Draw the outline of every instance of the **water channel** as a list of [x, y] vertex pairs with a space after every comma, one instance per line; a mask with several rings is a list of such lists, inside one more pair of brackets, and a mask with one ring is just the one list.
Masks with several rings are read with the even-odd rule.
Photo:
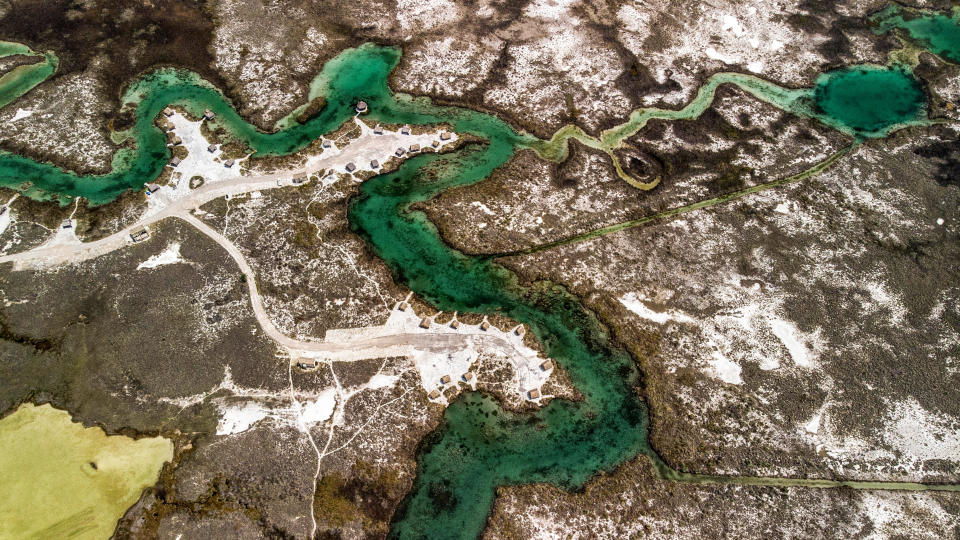
[[52, 75], [57, 69], [59, 65], [59, 59], [53, 52], [37, 53], [25, 45], [13, 42], [0, 41], [0, 58], [18, 55], [43, 58], [39, 61], [31, 64], [20, 65], [0, 76], [0, 108], [4, 107], [29, 91]]
[[365, 181], [349, 208], [350, 225], [390, 267], [399, 281], [442, 310], [503, 314], [529, 326], [547, 352], [566, 371], [584, 399], [577, 402], [558, 399], [534, 413], [515, 414], [502, 409], [494, 399], [479, 393], [465, 393], [447, 408], [442, 425], [423, 443], [415, 486], [395, 518], [391, 535], [401, 538], [476, 537], [482, 530], [498, 485], [540, 482], [576, 489], [593, 475], [641, 454], [649, 456], [662, 476], [679, 481], [822, 487], [839, 486], [898, 489], [953, 489], [957, 487], [914, 484], [722, 477], [682, 473], [667, 466], [647, 443], [647, 410], [637, 391], [638, 371], [627, 352], [611, 344], [600, 323], [572, 294], [551, 283], [523, 286], [514, 274], [487, 258], [466, 256], [443, 243], [431, 221], [408, 208], [445, 190], [482, 181], [519, 151], [528, 148], [549, 159], [563, 159], [570, 137], [609, 151], [652, 118], [695, 118], [707, 108], [719, 84], [734, 84], [755, 96], [791, 112], [816, 119], [859, 138], [879, 137], [900, 126], [926, 122], [925, 96], [920, 82], [903, 66], [859, 66], [823, 74], [810, 89], [786, 89], [753, 76], [729, 73], [713, 76], [689, 105], [681, 110], [643, 109], [632, 112], [627, 123], [593, 138], [574, 127], [565, 128], [547, 142], [518, 132], [494, 116], [462, 108], [436, 106], [427, 99], [395, 94], [388, 88], [388, 75], [401, 58], [399, 49], [369, 45], [346, 51], [326, 65], [317, 80], [327, 105], [310, 121], [267, 134], [244, 121], [218, 91], [193, 73], [170, 69], [154, 72], [133, 83], [122, 99], [133, 112], [135, 125], [115, 138], [129, 144], [114, 157], [112, 172], [102, 176], [83, 176], [16, 155], [0, 154], [0, 185], [19, 188], [29, 196], [64, 201], [80, 196], [101, 204], [156, 177], [170, 156], [163, 133], [152, 122], [168, 103], [183, 106], [198, 116], [206, 107], [216, 112], [216, 122], [259, 155], [291, 154], [349, 119], [358, 98], [370, 103], [370, 119], [386, 123], [451, 124], [455, 131], [482, 139], [447, 155], [420, 155], [405, 162], [397, 171]]

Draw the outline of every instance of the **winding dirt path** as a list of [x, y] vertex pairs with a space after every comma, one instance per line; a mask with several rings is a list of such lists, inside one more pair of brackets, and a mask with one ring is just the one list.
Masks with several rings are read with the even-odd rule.
[[239, 248], [228, 239], [191, 213], [206, 203], [221, 197], [278, 188], [278, 181], [303, 173], [310, 174], [366, 156], [375, 148], [389, 149], [410, 140], [407, 136], [385, 133], [384, 135], [361, 137], [328, 158], [317, 160], [308, 167], [289, 170], [263, 175], [236, 178], [207, 183], [160, 208], [153, 209], [135, 223], [109, 236], [93, 242], [65, 242], [43, 245], [24, 252], [0, 256], [0, 263], [13, 263], [14, 270], [25, 270], [86, 261], [132, 245], [130, 233], [171, 217], [185, 221], [223, 247], [245, 275], [254, 315], [264, 332], [279, 345], [288, 350], [292, 359], [307, 357], [333, 361], [353, 361], [394, 356], [408, 356], [417, 352], [441, 352], [472, 347], [508, 355], [529, 356], [530, 350], [522, 345], [522, 339], [497, 330], [485, 331], [471, 325], [462, 325], [458, 331], [447, 326], [433, 325], [429, 329], [384, 326], [365, 329], [354, 333], [338, 332], [334, 341], [294, 339], [280, 331], [269, 316], [257, 286], [256, 274]]
[[476, 331], [463, 324], [463, 330], [456, 332], [450, 331], [445, 327], [435, 326], [435, 330], [423, 329], [409, 331], [399, 328], [390, 334], [367, 337], [343, 337], [335, 341], [300, 340], [287, 336], [276, 327], [267, 313], [256, 283], [255, 273], [240, 250], [224, 236], [194, 216], [184, 213], [172, 216], [185, 221], [212, 239], [225, 249], [245, 275], [254, 315], [264, 332], [277, 343], [290, 351], [294, 355], [324, 356], [327, 360], [340, 361], [352, 361], [391, 356], [407, 356], [413, 351], [441, 352], [473, 346], [496, 350], [507, 353], [525, 354], [517, 345], [521, 340], [506, 339], [502, 332]]

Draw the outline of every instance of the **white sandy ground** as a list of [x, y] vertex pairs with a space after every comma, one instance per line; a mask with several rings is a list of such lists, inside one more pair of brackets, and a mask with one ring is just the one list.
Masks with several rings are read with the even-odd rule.
[[[220, 164], [218, 151], [211, 154], [200, 131], [200, 122], [193, 122], [176, 113], [171, 117], [176, 133], [190, 153], [178, 168], [180, 181], [161, 188], [151, 195], [144, 217], [135, 224], [101, 240], [84, 244], [75, 236], [73, 228], [57, 230], [52, 238], [34, 250], [0, 257], [0, 263], [13, 261], [15, 270], [76, 262], [104, 254], [129, 244], [129, 233], [167, 217], [176, 217], [189, 223], [225, 248], [246, 275], [254, 313], [263, 330], [286, 351], [292, 362], [312, 358], [325, 362], [358, 360], [401, 356], [415, 359], [423, 380], [423, 389], [428, 392], [439, 385], [439, 378], [449, 373], [456, 382], [477, 359], [481, 351], [492, 356], [506, 358], [514, 368], [517, 391], [526, 397], [528, 390], [540, 389], [551, 373], [538, 368], [544, 360], [522, 342], [522, 336], [492, 327], [485, 331], [477, 325], [462, 325], [456, 330], [447, 325], [434, 324], [428, 329], [420, 328], [420, 318], [409, 307], [407, 311], [393, 310], [384, 326], [329, 331], [323, 340], [297, 340], [279, 331], [266, 312], [254, 278], [255, 274], [238, 248], [226, 238], [190, 213], [204, 203], [219, 197], [272, 189], [301, 172], [314, 173], [325, 169], [339, 170], [352, 160], [361, 171], [373, 158], [385, 163], [397, 148], [418, 144], [425, 147], [439, 138], [439, 134], [407, 135], [389, 131], [377, 136], [358, 117], [354, 120], [362, 130], [360, 136], [341, 148], [336, 146], [308, 159], [307, 165], [299, 169], [260, 176], [242, 177], [238, 165], [228, 170]], [[141, 263], [138, 270], [180, 262], [179, 245], [172, 245]], [[188, 179], [195, 175], [203, 176], [206, 182], [199, 188], [191, 190]], [[246, 410], [239, 418], [255, 415], [255, 410]], [[456, 140], [455, 134], [445, 145]]]
[[[427, 148], [435, 140], [442, 144], [453, 144], [457, 137], [441, 142], [438, 133], [404, 135], [389, 130], [378, 136], [358, 118], [354, 119], [362, 131], [359, 137], [310, 157], [303, 168], [258, 176], [241, 176], [239, 162], [231, 170], [222, 166], [218, 151], [209, 153], [198, 122], [191, 122], [177, 113], [172, 118], [174, 130], [190, 153], [181, 163], [174, 182], [151, 194], [145, 214], [134, 224], [104, 239], [84, 244], [76, 238], [73, 227], [58, 230], [51, 239], [38, 248], [17, 254], [0, 256], [0, 263], [14, 262], [14, 270], [80, 262], [128, 246], [131, 232], [171, 216], [183, 220], [222, 246], [246, 276], [253, 312], [261, 327], [291, 359], [288, 368], [289, 390], [281, 395], [236, 387], [228, 370], [223, 382], [209, 392], [177, 400], [184, 407], [200, 402], [223, 388], [232, 392], [234, 400], [217, 402], [221, 415], [216, 434], [227, 436], [245, 431], [268, 418], [294, 426], [304, 434], [317, 455], [314, 486], [319, 475], [323, 458], [351, 443], [363, 426], [342, 447], [330, 448], [336, 427], [344, 424], [344, 407], [351, 397], [368, 388], [382, 388], [395, 384], [400, 376], [379, 373], [364, 386], [343, 389], [334, 371], [334, 362], [404, 356], [411, 359], [421, 377], [423, 390], [427, 392], [440, 384], [438, 373], [449, 374], [457, 381], [483, 351], [486, 355], [506, 357], [514, 368], [518, 390], [524, 395], [533, 388], [540, 388], [551, 372], [538, 369], [541, 361], [536, 352], [523, 344], [522, 336], [492, 327], [485, 331], [477, 325], [461, 325], [459, 329], [434, 324], [424, 330], [411, 306], [405, 312], [395, 308], [384, 326], [328, 331], [323, 341], [294, 339], [279, 331], [266, 312], [257, 287], [255, 273], [235, 244], [190, 213], [210, 200], [281, 187], [299, 173], [314, 174], [325, 170], [344, 175], [346, 163], [353, 162], [359, 171], [370, 170], [370, 160], [388, 161], [398, 147], [409, 148], [413, 143]], [[295, 389], [292, 376], [293, 363], [306, 358], [315, 358], [325, 363], [334, 375], [335, 386], [305, 395]], [[141, 263], [140, 269], [178, 262], [179, 247], [168, 246], [163, 252]], [[320, 447], [310, 428], [325, 422], [329, 423], [326, 444]], [[189, 179], [198, 174], [206, 179], [201, 187], [191, 190]], [[318, 525], [311, 503], [312, 538]], [[403, 395], [378, 405], [373, 414], [398, 399]], [[436, 401], [446, 404], [445, 396]]]
[[[537, 402], [553, 396], [543, 395], [536, 399], [529, 399], [528, 392], [534, 389], [541, 390], [553, 371], [539, 368], [545, 359], [534, 350], [523, 343], [523, 337], [511, 329], [502, 330], [491, 324], [487, 330], [481, 330], [482, 323], [474, 325], [462, 323], [455, 329], [449, 324], [457, 315], [444, 317], [439, 313], [428, 317], [432, 324], [426, 329], [419, 327], [425, 316], [416, 314], [411, 306], [401, 311], [397, 302], [384, 325], [349, 329], [332, 329], [327, 331], [324, 341], [334, 343], [362, 343], [375, 342], [387, 348], [381, 350], [385, 355], [410, 357], [421, 378], [421, 384], [425, 392], [462, 384], [475, 389], [476, 377], [468, 383], [462, 377], [469, 371], [476, 372], [477, 362], [481, 354], [505, 359], [512, 366], [514, 375], [513, 388], [522, 398]], [[296, 355], [323, 360], [348, 361], [367, 358], [369, 353], [361, 348], [340, 351], [290, 351]], [[404, 339], [399, 336], [438, 336], [435, 341]], [[440, 379], [448, 374], [452, 381], [444, 385]], [[434, 401], [446, 404], [446, 397], [442, 395]]]
[[[13, 261], [15, 269], [35, 268], [84, 261], [119, 249], [130, 243], [129, 233], [169, 217], [184, 217], [204, 204], [217, 198], [267, 190], [289, 185], [295, 174], [305, 173], [309, 175], [330, 171], [346, 175], [345, 164], [355, 162], [358, 171], [369, 170], [369, 161], [376, 158], [382, 163], [393, 156], [398, 147], [408, 148], [412, 144], [428, 145], [435, 140], [439, 140], [439, 132], [419, 135], [402, 135], [398, 132], [386, 131], [381, 135], [376, 135], [359, 118], [355, 119], [363, 133], [343, 148], [327, 149], [317, 156], [312, 156], [304, 167], [264, 175], [246, 176], [241, 175], [239, 161], [231, 170], [223, 167], [218, 153], [209, 153], [200, 131], [200, 121], [192, 122], [175, 113], [171, 119], [175, 126], [175, 132], [193, 152], [176, 168], [180, 180], [162, 187], [148, 198], [148, 207], [139, 221], [114, 234], [93, 242], [81, 243], [71, 231], [61, 232], [38, 248], [17, 254], [0, 256], [0, 263]], [[210, 174], [201, 187], [191, 190], [188, 179], [192, 176]], [[457, 140], [456, 133], [449, 140], [441, 142], [440, 148]]]
[[168, 245], [166, 249], [162, 252], [152, 256], [138, 265], [137, 270], [150, 269], [166, 265], [184, 262], [180, 252], [180, 243], [175, 242]]
[[873, 528], [865, 538], [869, 540], [878, 540], [903, 536], [907, 530], [911, 538], [936, 539], [941, 537], [931, 535], [929, 531], [949, 531], [954, 524], [957, 517], [943, 507], [942, 503], [928, 493], [915, 493], [906, 498], [901, 494], [886, 492], [863, 492], [859, 503], [860, 511], [872, 522]]
[[[214, 394], [228, 392], [230, 396], [213, 398], [221, 416], [216, 431], [216, 435], [227, 436], [246, 431], [268, 418], [276, 425], [291, 427], [295, 429], [307, 428], [323, 423], [332, 417], [337, 404], [338, 394], [337, 389], [333, 387], [312, 391], [300, 391], [292, 396], [288, 390], [276, 391], [238, 386], [233, 380], [230, 368], [225, 367], [223, 381], [206, 392], [176, 399], [160, 398], [161, 402], [170, 403], [184, 408], [201, 403]], [[369, 386], [377, 387], [370, 383], [354, 390], [359, 391]], [[294, 404], [294, 398], [298, 403]]]
[[13, 211], [9, 208], [11, 203], [13, 203], [19, 196], [19, 194], [14, 194], [12, 198], [5, 202], [3, 206], [6, 210], [0, 217], [0, 235], [2, 235], [10, 225], [12, 223], [13, 219], [12, 215]]
[[18, 120], [32, 116], [33, 112], [32, 110], [27, 110], [20, 108], [18, 108], [15, 114], [9, 121], [14, 122]]
[[960, 454], [960, 423], [949, 417], [925, 409], [913, 398], [887, 403], [885, 429], [876, 437], [891, 450], [878, 448], [875, 442], [869, 442], [853, 435], [836, 435], [842, 431], [835, 425], [837, 421], [831, 411], [832, 401], [828, 398], [813, 416], [796, 430], [801, 437], [815, 445], [816, 450], [831, 460], [838, 471], [846, 473], [867, 472], [873, 463], [896, 462], [898, 469], [909, 471], [919, 479], [924, 471], [924, 462], [930, 460], [953, 460]]
[[[441, 142], [439, 149], [458, 140], [454, 133], [448, 141], [439, 141], [439, 131], [416, 135], [403, 135], [398, 131], [385, 130], [381, 135], [373, 135], [373, 129], [358, 117], [354, 117], [354, 121], [361, 131], [361, 135], [342, 146], [334, 140], [332, 147], [325, 149], [319, 154], [310, 156], [303, 167], [266, 175], [245, 177], [241, 170], [246, 159], [240, 159], [230, 168], [224, 167], [220, 146], [212, 153], [208, 151], [209, 142], [203, 137], [201, 129], [202, 121], [192, 121], [178, 112], [169, 118], [188, 153], [187, 157], [175, 168], [171, 184], [162, 187], [148, 198], [148, 208], [144, 220], [153, 215], [166, 214], [169, 208], [179, 205], [197, 208], [202, 204], [190, 204], [191, 198], [197, 198], [209, 185], [221, 187], [213, 190], [220, 196], [232, 196], [288, 185], [297, 173], [321, 174], [325, 171], [346, 174], [345, 166], [352, 161], [357, 167], [356, 172], [375, 170], [370, 167], [371, 161], [376, 159], [382, 164], [392, 157], [398, 147], [407, 149], [414, 144], [418, 144], [423, 148], [430, 147], [433, 141]], [[195, 176], [204, 177], [204, 186], [198, 189], [190, 189], [189, 179]], [[326, 183], [336, 177], [325, 177], [322, 181]], [[203, 196], [203, 202], [213, 200]]]
[[[780, 302], [774, 297], [763, 297], [755, 286], [745, 290], [748, 302], [744, 302], [737, 311], [721, 312], [709, 320], [699, 320], [679, 310], [654, 310], [649, 307], [650, 300], [637, 292], [628, 292], [620, 297], [621, 304], [642, 319], [658, 326], [684, 324], [700, 327], [702, 340], [694, 345], [699, 349], [707, 351], [705, 366], [701, 366], [705, 373], [729, 384], [742, 384], [742, 358], [737, 358], [739, 352], [732, 342], [732, 336], [744, 334], [761, 341], [769, 341], [769, 337], [774, 337], [780, 346], [765, 347], [762, 356], [757, 357], [759, 368], [766, 370], [780, 369], [784, 360], [789, 359], [795, 367], [812, 368], [816, 366], [817, 351], [820, 347], [819, 335], [801, 332], [795, 324], [779, 316]], [[735, 276], [728, 280], [732, 284], [741, 281]]]
[[620, 298], [620, 302], [629, 310], [642, 318], [661, 325], [671, 321], [675, 321], [683, 323], [694, 323], [695, 321], [690, 317], [680, 312], [670, 311], [666, 310], [662, 311], [656, 311], [648, 307], [645, 299], [641, 298], [638, 293], [630, 292], [625, 294]]
[[350, 398], [366, 390], [374, 390], [394, 386], [399, 379], [399, 374], [387, 374], [379, 372], [366, 382], [357, 386], [346, 388], [337, 385], [319, 389], [291, 391], [286, 389], [280, 391], [243, 387], [234, 382], [230, 368], [225, 367], [223, 380], [206, 392], [174, 399], [162, 397], [159, 401], [186, 408], [203, 402], [215, 394], [222, 397], [212, 398], [220, 414], [216, 434], [222, 436], [234, 435], [249, 430], [264, 420], [270, 420], [274, 425], [290, 427], [306, 433], [311, 428], [333, 419], [339, 426], [343, 425], [342, 411]]

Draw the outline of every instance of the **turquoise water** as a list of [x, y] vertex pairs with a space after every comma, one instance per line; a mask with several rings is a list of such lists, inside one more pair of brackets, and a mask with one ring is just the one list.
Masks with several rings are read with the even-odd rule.
[[138, 188], [157, 177], [171, 156], [164, 133], [153, 125], [154, 118], [169, 104], [182, 106], [199, 117], [207, 107], [216, 113], [216, 123], [226, 128], [235, 139], [254, 149], [257, 156], [289, 154], [306, 146], [318, 137], [335, 129], [352, 116], [354, 103], [359, 99], [383, 103], [379, 115], [395, 114], [398, 122], [435, 122], [438, 117], [418, 113], [422, 109], [430, 110], [428, 104], [393, 97], [387, 86], [387, 77], [400, 52], [383, 53], [384, 49], [365, 46], [347, 52], [328, 62], [321, 75], [327, 80], [327, 107], [304, 125], [298, 124], [277, 133], [263, 133], [242, 119], [220, 92], [193, 73], [170, 69], [156, 71], [136, 81], [124, 94], [123, 103], [134, 109], [134, 128], [115, 136], [118, 142], [132, 143], [132, 147], [119, 150], [113, 159], [111, 172], [104, 175], [80, 176], [52, 165], [7, 153], [0, 153], [0, 185], [21, 190], [34, 199], [56, 199], [64, 203], [71, 197], [82, 196], [94, 204], [110, 202], [126, 190]]
[[[646, 412], [634, 390], [638, 375], [628, 354], [610, 346], [597, 321], [561, 288], [541, 284], [533, 288], [522, 287], [511, 272], [483, 258], [465, 256], [442, 243], [431, 223], [421, 214], [404, 211], [413, 202], [426, 199], [447, 188], [481, 180], [510, 157], [513, 137], [510, 131], [486, 130], [490, 143], [448, 156], [422, 156], [406, 163], [399, 171], [363, 183], [361, 196], [351, 204], [349, 215], [353, 228], [364, 237], [400, 278], [439, 309], [504, 314], [528, 325], [554, 359], [565, 368], [585, 399], [581, 403], [555, 400], [537, 413], [517, 415], [502, 410], [492, 398], [471, 393], [453, 402], [447, 410], [443, 427], [431, 437], [432, 444], [420, 455], [417, 482], [393, 528], [393, 536], [403, 538], [475, 537], [482, 529], [498, 484], [544, 481], [570, 488], [580, 485], [598, 470], [608, 469], [642, 452], [650, 453], [646, 443]], [[470, 127], [457, 123], [458, 131]]]
[[[442, 426], [423, 444], [415, 487], [396, 516], [391, 535], [400, 538], [476, 537], [481, 531], [498, 485], [545, 481], [570, 489], [581, 485], [597, 471], [609, 469], [641, 453], [651, 456], [660, 471], [670, 471], [646, 443], [647, 413], [635, 391], [639, 375], [630, 356], [610, 343], [600, 323], [568, 291], [550, 284], [522, 285], [513, 273], [485, 258], [467, 256], [446, 246], [424, 214], [409, 211], [409, 206], [453, 187], [480, 182], [512, 157], [517, 148], [534, 142], [494, 116], [464, 109], [436, 106], [427, 100], [392, 94], [386, 81], [401, 55], [397, 49], [369, 45], [346, 51], [326, 65], [316, 82], [328, 104], [314, 119], [271, 134], [261, 132], [238, 116], [222, 94], [192, 73], [162, 69], [135, 82], [124, 95], [123, 102], [134, 110], [134, 127], [117, 138], [133, 144], [116, 155], [112, 172], [101, 176], [81, 176], [11, 154], [0, 154], [0, 185], [17, 186], [29, 180], [28, 195], [36, 197], [84, 196], [99, 204], [154, 178], [169, 157], [163, 133], [151, 124], [166, 104], [182, 105], [198, 116], [205, 107], [215, 111], [218, 123], [260, 155], [281, 155], [300, 149], [321, 135], [337, 128], [353, 114], [353, 103], [362, 98], [371, 105], [370, 119], [391, 123], [429, 124], [449, 121], [458, 133], [474, 134], [482, 140], [445, 155], [423, 154], [407, 161], [395, 172], [366, 181], [349, 207], [349, 222], [401, 281], [440, 309], [503, 314], [529, 326], [553, 359], [564, 368], [584, 398], [579, 403], [556, 399], [537, 413], [514, 414], [503, 410], [489, 397], [473, 392], [462, 396], [447, 408]], [[910, 107], [913, 76], [897, 70], [864, 68], [864, 75], [844, 71], [827, 74], [807, 96], [825, 120], [859, 132], [883, 132], [923, 109]], [[895, 97], [890, 115], [879, 115], [858, 108], [857, 99], [872, 100], [878, 84], [907, 97]], [[765, 82], [751, 82], [753, 91], [773, 101], [795, 98], [795, 93]]]
[[892, 4], [869, 18], [876, 26], [876, 32], [881, 33], [889, 32], [894, 29], [900, 29], [906, 32], [910, 38], [919, 43], [932, 52], [951, 62], [960, 63], [960, 11], [956, 10], [949, 15], [930, 11], [910, 9], [896, 4]]
[[0, 41], [0, 57], [15, 55], [41, 56], [42, 60], [33, 64], [21, 65], [0, 76], [0, 108], [4, 107], [29, 91], [52, 75], [57, 69], [59, 65], [59, 58], [52, 52], [41, 54], [35, 52], [25, 45], [19, 43]]
[[926, 96], [920, 81], [904, 68], [896, 67], [883, 68], [864, 66], [859, 66], [830, 72], [819, 77], [813, 90], [814, 101], [817, 112], [854, 130], [857, 134], [867, 136], [885, 135], [890, 128], [926, 117]]

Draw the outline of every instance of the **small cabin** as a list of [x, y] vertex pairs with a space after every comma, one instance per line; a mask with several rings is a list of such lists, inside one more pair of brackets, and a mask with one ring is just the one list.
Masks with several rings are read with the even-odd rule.
[[383, 129], [381, 125], [377, 123], [373, 129], [373, 133], [377, 135], [382, 135], [383, 133]]
[[533, 389], [529, 391], [527, 393], [529, 399], [535, 400], [541, 397], [541, 393], [539, 389]]
[[61, 225], [62, 229], [69, 229], [73, 228], [73, 223], [72, 219], [67, 219], [62, 221]]
[[468, 371], [462, 375], [462, 379], [467, 382], [469, 382], [474, 379], [474, 375], [473, 373]]
[[379, 161], [375, 159], [370, 162], [370, 166], [372, 169], [376, 169], [380, 167]]
[[431, 400], [435, 400], [439, 398], [441, 396], [441, 392], [437, 389], [434, 389], [429, 392], [428, 396]]
[[440, 135], [440, 139], [443, 141], [447, 141], [451, 139], [452, 135], [448, 132], [442, 132]]
[[407, 302], [404, 301], [399, 303], [398, 308], [399, 311], [405, 311], [407, 310], [409, 306]]
[[213, 153], [217, 150], [217, 145], [215, 144], [209, 144], [207, 150], [208, 148], [208, 152]]
[[301, 184], [307, 181], [307, 175], [304, 173], [300, 173], [293, 176], [292, 183], [295, 184]]
[[151, 183], [146, 185], [146, 191], [147, 195], [150, 195], [156, 192], [160, 189], [160, 185], [153, 183]]
[[205, 109], [203, 116], [204, 119], [208, 120], [212, 120], [216, 117], [212, 110], [209, 109]]
[[543, 371], [547, 371], [551, 370], [554, 366], [551, 360], [547, 359], [547, 360], [540, 364], [539, 368]]
[[345, 167], [346, 171], [353, 173], [356, 169], [356, 165], [352, 162], [348, 162]]
[[331, 141], [328, 139], [324, 139], [321, 144], [322, 148], [331, 148], [332, 146], [332, 141]]
[[395, 152], [396, 157], [400, 157], [404, 155], [405, 151], [406, 150], [402, 148], [398, 148]]
[[450, 322], [449, 326], [454, 329], [458, 329], [459, 325], [460, 327], [460, 322], [456, 319], [454, 319]]
[[175, 156], [170, 160], [169, 165], [172, 167], [176, 167], [181, 163], [181, 159]]
[[425, 329], [429, 329], [432, 323], [432, 319], [430, 318], [422, 318], [419, 324], [419, 327]]
[[356, 112], [362, 114], [367, 112], [368, 110], [368, 105], [365, 101], [361, 100], [362, 101], [358, 101], [355, 107]]
[[401, 127], [400, 132], [403, 135], [410, 135], [411, 133], [411, 129], [409, 125], [405, 125]]
[[297, 366], [302, 370], [307, 370], [316, 368], [317, 364], [316, 360], [302, 360], [297, 363]]
[[130, 237], [133, 242], [139, 242], [145, 240], [149, 237], [149, 233], [146, 228], [141, 228], [131, 233], [130, 232]]
[[440, 380], [441, 384], [445, 385], [450, 383], [452, 381], [452, 377], [448, 374], [443, 376], [442, 376]]
[[491, 326], [489, 322], [485, 320], [480, 324], [480, 329], [484, 331], [487, 331], [490, 327]]
[[166, 117], [170, 117], [174, 115], [175, 111], [171, 107], [167, 107], [163, 109], [163, 113]]
[[230, 168], [234, 165], [235, 161], [234, 159], [230, 159], [224, 162], [224, 167], [229, 168]]
[[414, 153], [419, 152], [420, 148], [420, 145], [418, 144], [414, 144], [409, 147], [409, 149], [410, 153]]

